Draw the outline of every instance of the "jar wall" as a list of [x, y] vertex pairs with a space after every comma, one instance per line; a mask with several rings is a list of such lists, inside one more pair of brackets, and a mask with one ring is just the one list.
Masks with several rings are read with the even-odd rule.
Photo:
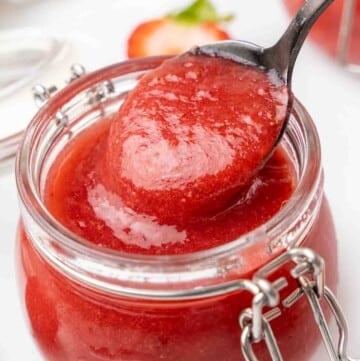
[[[52, 361], [71, 361], [75, 360], [98, 361], [102, 360], [133, 361], [153, 361], [157, 360], [172, 361], [242, 361], [239, 337], [238, 317], [241, 311], [250, 305], [251, 296], [245, 292], [193, 301], [161, 302], [138, 300], [105, 295], [78, 285], [61, 275], [39, 255], [26, 235], [26, 231], [20, 224], [18, 233], [20, 290], [32, 333], [46, 359]], [[312, 319], [311, 311], [303, 297], [290, 309], [283, 309], [283, 315], [271, 323], [277, 338], [285, 360], [304, 361], [309, 359], [320, 339], [319, 333]], [[337, 282], [337, 257], [335, 232], [326, 198], [322, 203], [319, 215], [307, 237], [304, 245], [313, 249], [325, 258], [326, 264], [328, 285], [334, 289]], [[261, 345], [257, 350], [259, 359], [263, 361], [269, 358]], [[283, 294], [290, 292], [294, 285], [293, 281]], [[276, 276], [288, 273], [284, 267]]]

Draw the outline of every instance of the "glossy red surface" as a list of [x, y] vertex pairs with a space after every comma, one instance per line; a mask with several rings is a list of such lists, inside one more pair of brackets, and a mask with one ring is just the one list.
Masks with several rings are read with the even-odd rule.
[[96, 125], [84, 132], [65, 148], [58, 157], [49, 173], [45, 193], [45, 203], [53, 215], [64, 225], [75, 233], [96, 244], [110, 248], [133, 253], [154, 254], [183, 254], [211, 248], [232, 241], [269, 220], [285, 203], [292, 193], [295, 181], [291, 164], [282, 150], [278, 149], [273, 156], [231, 207], [210, 218], [203, 218], [197, 221], [183, 225], [165, 224], [159, 221], [154, 217], [138, 213], [126, 206], [120, 196], [108, 190], [103, 181], [103, 168], [102, 157], [107, 148], [111, 119]]
[[[240, 329], [238, 325], [238, 317], [241, 311], [250, 305], [250, 295], [242, 292], [194, 301], [170, 302], [141, 301], [102, 294], [74, 283], [60, 274], [38, 254], [20, 226], [18, 238], [19, 243], [21, 292], [32, 333], [47, 361], [161, 361], [242, 361], [240, 346]], [[290, 309], [282, 309], [283, 315], [278, 319], [271, 322], [285, 360], [298, 361], [307, 361], [319, 341], [319, 333], [313, 320], [309, 306], [305, 299], [301, 299]], [[327, 284], [334, 289], [337, 282], [336, 240], [333, 225], [327, 203], [324, 202], [318, 218], [309, 234], [305, 245], [314, 249], [325, 258], [327, 266]], [[256, 350], [259, 360], [264, 361], [270, 360], [262, 343]], [[288, 275], [288, 271], [285, 267], [275, 276]], [[290, 279], [291, 287], [284, 292], [289, 293], [294, 286]]]
[[205, 56], [182, 55], [164, 62], [160, 67], [145, 75], [125, 101], [111, 128], [104, 167], [107, 172], [104, 181], [109, 189], [120, 196], [124, 203], [138, 213], [154, 216], [163, 223], [178, 224], [186, 223], [195, 218], [212, 215], [232, 205], [242, 187], [248, 183], [263, 165], [278, 138], [287, 113], [288, 93], [286, 88], [273, 72], [267, 73], [253, 67], [239, 65], [233, 61]]
[[[222, 69], [208, 65], [203, 69], [199, 63], [190, 79], [202, 76], [208, 88], [183, 86], [180, 78], [172, 88], [173, 78], [159, 70], [151, 80], [146, 75], [138, 88], [147, 96], [143, 98], [131, 95], [118, 115], [90, 127], [68, 144], [55, 161], [48, 175], [43, 199], [51, 213], [65, 226], [79, 235], [100, 246], [133, 253], [165, 255], [190, 253], [224, 244], [264, 223], [276, 214], [294, 192], [295, 178], [292, 163], [280, 147], [259, 172], [265, 152], [278, 135], [279, 121], [272, 122], [279, 114], [284, 115], [283, 91], [271, 83], [266, 74], [249, 69], [235, 70], [229, 65], [225, 83]], [[147, 301], [101, 293], [74, 282], [60, 273], [37, 252], [21, 225], [18, 233], [21, 290], [32, 332], [47, 360], [54, 361], [241, 361], [238, 318], [242, 310], [250, 305], [251, 296], [244, 292], [184, 301]], [[285, 360], [306, 361], [318, 342], [318, 333], [311, 321], [311, 310], [302, 298], [290, 309], [282, 309], [283, 315], [272, 324]], [[335, 235], [327, 203], [323, 202], [320, 213], [306, 238], [305, 245], [319, 252], [326, 260], [329, 272], [328, 285], [335, 286], [337, 272]], [[274, 256], [262, 242], [245, 248], [242, 256], [246, 271], [234, 270], [223, 279], [250, 278], [255, 270]], [[173, 99], [180, 88], [188, 98], [197, 97], [194, 110], [185, 100]], [[236, 178], [244, 168], [251, 175], [249, 183], [239, 192], [238, 186], [245, 180]], [[257, 351], [260, 360], [269, 360], [262, 344]], [[183, 125], [178, 122], [188, 105], [190, 109]], [[241, 77], [244, 86], [233, 85], [235, 77]], [[192, 67], [179, 67], [185, 78]], [[170, 212], [181, 218], [180, 222], [171, 222]], [[275, 276], [288, 275], [288, 268], [284, 267]], [[153, 199], [157, 207], [152, 207], [152, 192], [164, 199]], [[178, 212], [177, 207], [181, 197], [185, 197], [184, 205]], [[156, 80], [155, 93], [151, 95], [151, 82]], [[292, 279], [286, 294], [296, 287]], [[210, 198], [210, 203], [203, 203], [206, 192]], [[217, 118], [220, 114], [223, 124], [216, 126]], [[238, 146], [247, 156], [236, 153]], [[194, 195], [184, 194], [194, 187]], [[216, 193], [216, 187], [223, 191], [219, 197]], [[163, 200], [165, 207], [156, 211]], [[219, 99], [214, 106], [212, 97]], [[211, 211], [203, 212], [208, 205]], [[140, 163], [143, 169], [135, 169]]]
[[[313, 38], [319, 45], [333, 56], [335, 56], [337, 51], [341, 18], [344, 4], [344, 0], [336, 0], [319, 19], [312, 30], [311, 35]], [[347, 56], [349, 62], [360, 64], [360, 1], [355, 0], [355, 9], [352, 24], [350, 24], [351, 34], [349, 49]], [[296, 12], [304, 2], [304, 0], [284, 0], [286, 7], [292, 16]]]
[[[54, 361], [84, 360], [89, 361], [111, 360], [122, 361], [238, 361], [242, 359], [239, 343], [240, 329], [238, 325], [238, 316], [242, 310], [250, 305], [251, 296], [244, 292], [194, 301], [170, 302], [143, 301], [105, 295], [74, 283], [60, 274], [39, 255], [21, 228], [19, 235], [23, 286], [22, 291], [33, 334], [47, 360]], [[99, 164], [97, 158], [105, 146], [111, 119], [88, 130], [65, 149], [54, 164], [47, 187], [47, 204], [55, 216], [64, 224], [75, 232], [100, 245], [130, 252], [147, 253], [182, 253], [215, 246], [263, 222], [274, 213], [291, 194], [293, 187], [293, 178], [291, 168], [282, 150], [277, 151], [254, 181], [260, 184], [245, 196], [243, 203], [208, 224], [201, 224], [188, 242], [154, 244], [150, 247], [145, 238], [138, 238], [123, 230], [127, 237], [119, 239], [113, 229], [97, 217], [97, 212], [122, 215], [125, 220], [124, 212], [110, 208], [115, 196], [104, 201], [105, 188], [99, 185], [95, 170]], [[303, 298], [291, 310], [284, 309], [281, 319], [271, 322], [285, 358], [294, 361], [306, 361], [319, 340], [319, 333], [311, 319], [311, 310]], [[325, 257], [328, 270], [328, 285], [335, 286], [337, 273], [335, 236], [330, 214], [325, 202], [319, 216], [305, 243]], [[256, 246], [246, 249], [246, 260], [252, 270], [269, 260], [260, 258], [264, 245], [260, 245], [261, 250]], [[161, 233], [162, 225], [145, 228], [151, 230], [150, 239], [154, 239], [152, 232], [158, 235], [168, 236], [169, 230], [168, 226]], [[264, 347], [260, 346], [257, 350], [260, 360], [268, 360]], [[138, 228], [145, 219], [132, 214], [136, 221], [128, 224]], [[251, 278], [251, 271], [246, 274], [236, 273], [232, 277]], [[276, 276], [288, 275], [288, 268], [283, 268]], [[295, 287], [292, 280], [286, 294]], [[114, 206], [126, 209], [115, 201]], [[122, 228], [117, 225], [119, 233]]]

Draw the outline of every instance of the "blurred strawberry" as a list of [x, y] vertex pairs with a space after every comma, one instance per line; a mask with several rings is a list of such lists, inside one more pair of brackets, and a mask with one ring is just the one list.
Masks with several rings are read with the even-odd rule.
[[200, 45], [216, 41], [230, 39], [229, 34], [218, 23], [232, 20], [232, 15], [220, 16], [209, 0], [197, 0], [187, 8], [179, 12], [172, 13], [162, 18], [149, 20], [137, 26], [130, 36], [128, 42], [128, 57], [132, 58], [156, 55], [175, 55], [186, 51], [196, 45]]

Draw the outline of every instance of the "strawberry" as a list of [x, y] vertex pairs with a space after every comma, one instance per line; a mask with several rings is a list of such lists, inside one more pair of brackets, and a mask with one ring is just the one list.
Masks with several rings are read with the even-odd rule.
[[142, 23], [135, 28], [128, 40], [128, 57], [132, 58], [156, 55], [175, 55], [186, 51], [196, 45], [200, 45], [216, 41], [230, 39], [229, 35], [219, 24], [219, 22], [228, 21], [232, 19], [232, 15], [222, 16], [218, 15], [213, 5], [207, 0], [196, 0], [193, 4], [180, 12], [172, 13], [162, 18], [152, 19]]

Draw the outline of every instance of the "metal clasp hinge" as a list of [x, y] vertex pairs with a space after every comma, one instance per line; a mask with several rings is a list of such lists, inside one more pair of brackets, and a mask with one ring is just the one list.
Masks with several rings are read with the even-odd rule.
[[[259, 288], [259, 293], [254, 296], [251, 309], [244, 310], [239, 317], [239, 322], [242, 329], [241, 340], [241, 347], [243, 355], [246, 361], [259, 361], [253, 350], [253, 344], [264, 341], [272, 361], [283, 361], [278, 345], [270, 324], [271, 320], [281, 315], [280, 302], [285, 307], [289, 308], [301, 297], [305, 296], [311, 308], [315, 321], [318, 326], [331, 361], [360, 361], [349, 357], [346, 352], [348, 336], [348, 329], [346, 320], [335, 296], [325, 285], [325, 263], [319, 255], [310, 249], [304, 248], [295, 248], [282, 254], [255, 273], [252, 282]], [[291, 276], [297, 281], [299, 288], [285, 299], [281, 301], [279, 291], [287, 286], [287, 280], [283, 277], [271, 283], [266, 279], [272, 274], [289, 262], [295, 265], [290, 272]], [[321, 304], [322, 299], [326, 302], [335, 318], [339, 334], [337, 344], [332, 338]], [[263, 314], [264, 306], [274, 307], [269, 311]]]
[[[50, 99], [52, 95], [58, 91], [58, 87], [54, 85], [47, 87], [41, 84], [37, 84], [32, 88], [33, 96], [35, 103], [38, 108], [41, 108]], [[71, 73], [70, 77], [66, 83], [68, 84], [72, 82], [86, 74], [86, 71], [84, 66], [80, 64], [73, 64], [70, 69]]]
[[[57, 86], [53, 85], [49, 87], [45, 87], [45, 86], [41, 84], [36, 84], [32, 89], [33, 96], [35, 104], [38, 108], [43, 107], [55, 93], [59, 90]], [[86, 71], [84, 66], [80, 64], [75, 64], [70, 67], [71, 74], [70, 78], [66, 82], [67, 85], [74, 81], [80, 78], [86, 74]], [[58, 110], [55, 116], [57, 125], [61, 128], [67, 126], [68, 122], [68, 117], [66, 113], [62, 110]]]
[[[101, 104], [107, 100], [116, 93], [115, 86], [111, 80], [106, 80], [96, 85], [87, 91], [86, 95], [88, 104], [93, 105]], [[58, 92], [59, 88], [54, 85], [47, 87], [43, 86], [45, 85], [37, 84], [32, 89], [34, 100], [37, 107], [40, 108], [44, 106], [54, 94]], [[69, 79], [64, 84], [69, 84], [82, 77], [86, 74], [86, 70], [84, 66], [80, 64], [73, 64], [70, 69], [71, 74]], [[55, 116], [57, 124], [60, 128], [66, 126], [67, 126], [69, 120], [66, 111], [62, 109], [60, 109], [56, 112]]]

